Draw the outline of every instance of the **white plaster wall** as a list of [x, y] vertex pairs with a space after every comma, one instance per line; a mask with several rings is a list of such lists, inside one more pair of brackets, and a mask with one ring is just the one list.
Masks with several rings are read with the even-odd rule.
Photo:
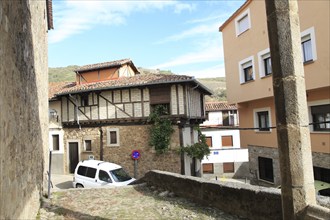
[[[224, 136], [233, 136], [233, 147], [229, 147], [230, 148], [240, 148], [240, 134], [239, 130], [224, 130], [218, 129], [220, 130], [215, 130], [207, 131], [203, 130], [202, 133], [203, 134], [207, 137], [212, 137], [212, 149], [222, 149], [222, 142], [221, 137]], [[227, 148], [229, 148], [228, 147], [224, 147]]]

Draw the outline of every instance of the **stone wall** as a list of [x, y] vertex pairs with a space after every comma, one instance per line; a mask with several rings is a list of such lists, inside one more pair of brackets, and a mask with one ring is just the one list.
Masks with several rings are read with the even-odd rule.
[[[160, 189], [172, 192], [181, 197], [187, 198], [195, 202], [200, 203], [206, 206], [210, 206], [218, 208], [222, 211], [248, 219], [259, 220], [275, 220], [282, 219], [282, 206], [280, 189], [257, 186], [236, 182], [223, 182], [207, 180], [202, 178], [187, 176], [168, 172], [153, 170], [146, 174], [143, 178], [139, 179], [135, 184], [143, 183], [160, 188]], [[325, 199], [327, 197], [317, 196], [318, 205], [310, 205], [306, 207], [297, 219], [330, 219], [330, 214], [329, 205], [330, 201]]]
[[0, 219], [35, 219], [40, 205], [39, 201], [43, 190], [43, 176], [47, 167], [48, 131], [48, 82], [47, 46], [46, 1], [0, 1], [0, 104], [1, 108], [0, 117]]
[[[250, 183], [255, 185], [268, 186], [276, 186], [281, 185], [281, 181], [280, 172], [279, 162], [278, 149], [276, 148], [265, 147], [259, 146], [249, 146], [249, 159], [250, 179]], [[273, 165], [274, 183], [272, 183], [262, 180], [259, 179], [258, 166], [258, 157], [262, 157], [271, 158], [273, 159]], [[318, 167], [329, 169], [330, 169], [329, 156], [329, 154], [316, 152], [312, 153], [313, 166]]]
[[[249, 149], [249, 155], [250, 183], [254, 185], [267, 186], [273, 186], [271, 187], [277, 186], [281, 184], [280, 179], [280, 168], [278, 150], [277, 148], [264, 147], [258, 146], [251, 146], [250, 144]], [[259, 179], [258, 157], [272, 158], [273, 162], [273, 169], [274, 181], [273, 183]]]
[[320, 167], [328, 169], [330, 169], [330, 163], [329, 161], [330, 155], [326, 153], [313, 152], [312, 154], [313, 160], [313, 166]]
[[224, 173], [223, 170], [223, 163], [215, 163], [213, 164], [214, 172], [212, 173], [203, 173], [202, 176], [203, 178], [210, 179], [218, 179], [223, 178], [223, 179], [227, 178], [242, 179], [248, 179], [249, 177], [249, 163], [247, 162], [234, 162], [234, 172], [230, 173]]
[[146, 174], [138, 183], [145, 182], [149, 185], [151, 185], [173, 192], [180, 197], [184, 197], [205, 205], [215, 207], [225, 212], [240, 216], [244, 218], [256, 220], [275, 220], [282, 219], [281, 196], [279, 189], [272, 188], [268, 188], [241, 183], [223, 182], [207, 180], [201, 178], [184, 176], [183, 175], [160, 171], [151, 171]]
[[[130, 175], [134, 177], [134, 160], [131, 159], [131, 154], [133, 150], [139, 150], [141, 154], [141, 158], [139, 159], [137, 164], [138, 168], [138, 177], [142, 176], [147, 172], [153, 169], [163, 170], [177, 173], [181, 173], [181, 164], [179, 150], [180, 142], [179, 131], [178, 127], [174, 127], [175, 131], [172, 135], [171, 140], [171, 146], [169, 152], [161, 155], [157, 155], [154, 149], [149, 144], [149, 125], [122, 125], [120, 126], [106, 126], [102, 127], [103, 137], [103, 160], [118, 164], [125, 168]], [[100, 128], [64, 128], [64, 139], [65, 147], [67, 144], [68, 140], [75, 140], [79, 141], [80, 155], [80, 160], [88, 159], [88, 155], [94, 155], [95, 159], [100, 159]], [[118, 129], [119, 133], [119, 146], [107, 146], [107, 130], [112, 128]], [[85, 152], [83, 148], [83, 143], [84, 139], [92, 140], [92, 152]], [[68, 172], [68, 166], [67, 168], [68, 161], [67, 156], [64, 156], [64, 160], [66, 165], [66, 172]], [[67, 155], [67, 147], [65, 148], [65, 155]]]

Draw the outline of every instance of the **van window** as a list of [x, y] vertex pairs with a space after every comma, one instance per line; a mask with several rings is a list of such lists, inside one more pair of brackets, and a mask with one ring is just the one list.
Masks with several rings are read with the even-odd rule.
[[116, 183], [117, 182], [124, 182], [128, 180], [133, 179], [123, 170], [125, 169], [120, 168], [115, 170], [110, 171], [110, 172], [112, 176]]
[[77, 174], [85, 176], [87, 168], [88, 167], [83, 166], [79, 166], [77, 173]]
[[108, 173], [102, 170], [100, 170], [99, 173], [99, 179], [106, 182], [111, 183], [112, 183], [112, 181], [109, 176]]
[[91, 178], [95, 178], [96, 173], [96, 169], [94, 168], [92, 168], [88, 167], [87, 171], [86, 176]]

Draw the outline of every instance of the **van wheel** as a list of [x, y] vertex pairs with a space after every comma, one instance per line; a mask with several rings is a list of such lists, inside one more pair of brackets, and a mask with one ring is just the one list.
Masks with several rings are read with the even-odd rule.
[[79, 184], [76, 184], [76, 188], [84, 188], [83, 185]]

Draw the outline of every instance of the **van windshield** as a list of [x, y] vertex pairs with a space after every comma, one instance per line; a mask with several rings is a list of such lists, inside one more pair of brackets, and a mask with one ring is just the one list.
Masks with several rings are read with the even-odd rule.
[[112, 176], [115, 182], [122, 182], [132, 179], [124, 170], [125, 169], [120, 168], [115, 170], [110, 171], [110, 173]]

